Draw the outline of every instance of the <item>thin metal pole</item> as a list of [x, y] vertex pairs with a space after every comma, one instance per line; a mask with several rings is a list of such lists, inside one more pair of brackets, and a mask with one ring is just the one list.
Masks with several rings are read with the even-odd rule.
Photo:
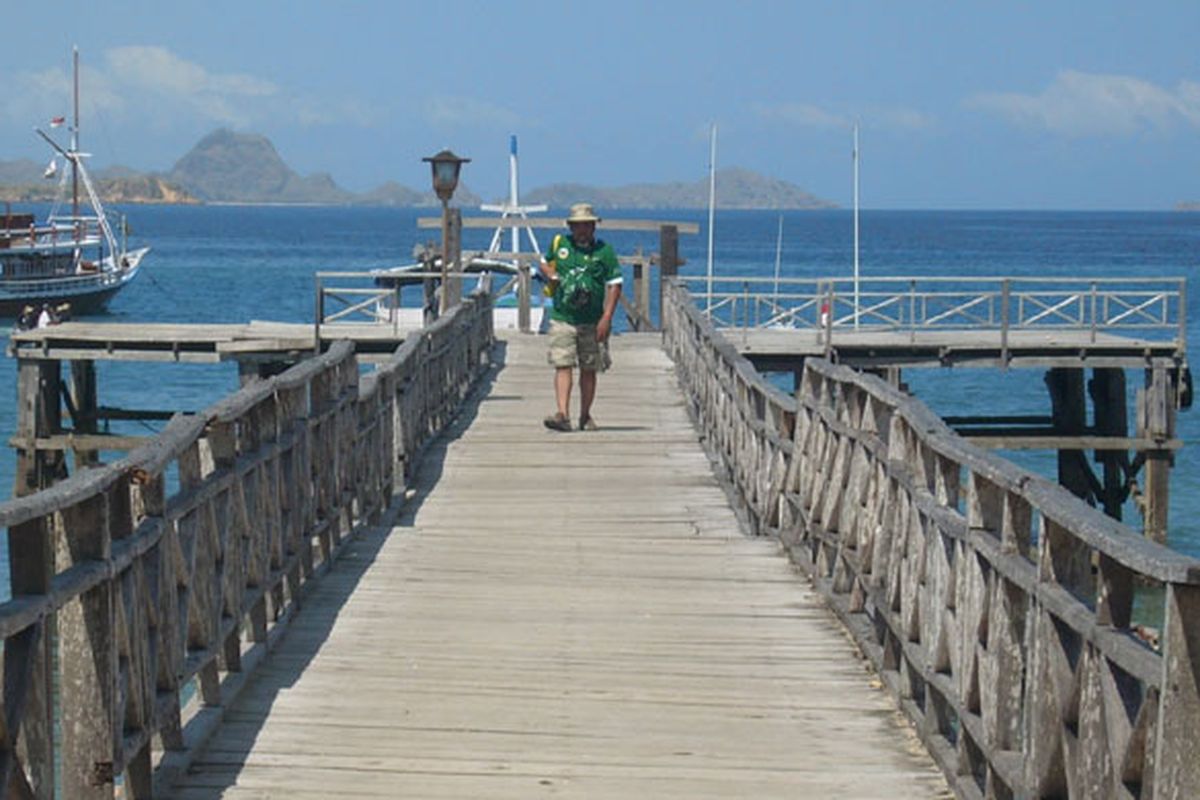
[[78, 47], [73, 47], [73, 124], [71, 130], [72, 174], [72, 214], [77, 226], [79, 217], [79, 202], [78, 157], [80, 144], [79, 139], [80, 116], [79, 105], [79, 58]]
[[774, 283], [774, 296], [773, 301], [774, 305], [773, 314], [778, 313], [780, 276], [781, 270], [781, 255], [783, 224], [783, 215], [780, 214], [778, 220], [777, 246], [776, 251]]
[[859, 240], [859, 165], [858, 122], [854, 126], [852, 162], [853, 161], [853, 266], [854, 290], [854, 328], [859, 328], [860, 287]]
[[1186, 331], [1187, 319], [1186, 310], [1187, 306], [1186, 299], [1186, 279], [1182, 277], [1179, 281], [1178, 298], [1178, 329], [1176, 347], [1181, 354], [1185, 352], [1186, 346]]
[[707, 235], [707, 289], [706, 312], [711, 312], [713, 297], [714, 219], [715, 213], [715, 169], [717, 129], [715, 122], [711, 124], [710, 145], [708, 226]]

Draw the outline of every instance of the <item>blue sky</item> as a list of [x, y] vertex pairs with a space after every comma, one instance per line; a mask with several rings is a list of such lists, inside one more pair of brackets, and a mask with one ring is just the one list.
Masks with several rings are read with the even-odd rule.
[[219, 126], [265, 134], [300, 173], [328, 172], [344, 187], [361, 191], [391, 179], [421, 189], [429, 180], [420, 158], [447, 146], [471, 158], [463, 180], [487, 198], [505, 193], [508, 134], [520, 136], [522, 188], [566, 181], [604, 185], [701, 179], [707, 174], [709, 123], [718, 124], [718, 166], [739, 166], [780, 177], [839, 204], [851, 203], [851, 124], [861, 124], [862, 205], [868, 208], [1166, 209], [1180, 201], [1200, 198], [1200, 2], [1043, 1], [1039, 2], [664, 2], [613, 0], [602, 2], [316, 2], [73, 0], [54, 4], [4, 2], [5, 52], [0, 64], [0, 159], [45, 157], [30, 127], [68, 110], [70, 48], [79, 45], [84, 66], [84, 143], [97, 163], [165, 171], [203, 135]]

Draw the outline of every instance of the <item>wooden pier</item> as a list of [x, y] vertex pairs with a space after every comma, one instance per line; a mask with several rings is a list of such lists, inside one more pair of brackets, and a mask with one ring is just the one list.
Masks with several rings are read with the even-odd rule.
[[943, 779], [879, 689], [814, 593], [798, 581], [773, 541], [744, 537], [699, 445], [657, 335], [620, 336], [595, 410], [604, 427], [595, 433], [556, 434], [539, 422], [552, 404], [543, 340], [510, 335], [481, 394], [426, 455], [394, 523], [368, 530], [341, 558], [172, 793], [179, 800], [209, 798], [372, 796], [448, 797], [875, 797], [893, 791], [912, 797], [949, 796]]
[[[60, 475], [63, 396], [96, 397], [85, 370], [63, 379], [62, 364], [136, 352], [136, 335], [71, 331], [14, 336], [22, 386], [20, 482], [35, 492], [0, 506], [0, 525], [8, 527], [13, 599], [0, 607], [4, 645], [0, 780], [10, 798], [136, 798], [391, 796], [831, 796], [1165, 798], [1200, 796], [1200, 768], [1189, 736], [1200, 724], [1200, 563], [1145, 539], [1067, 491], [976, 448], [896, 387], [898, 374], [874, 364], [880, 378], [844, 366], [828, 321], [821, 354], [806, 354], [791, 396], [764, 379], [678, 280], [664, 285], [661, 333], [619, 336], [614, 370], [601, 379], [597, 432], [550, 433], [539, 425], [553, 397], [541, 340], [514, 332], [497, 342], [488, 295], [476, 294], [425, 329], [405, 333], [373, 372], [362, 373], [351, 340], [305, 348], [281, 335], [243, 370], [244, 388], [205, 411], [173, 418], [163, 433], [116, 463]], [[1168, 387], [1146, 414], [1173, 413], [1183, 376], [1178, 352], [1147, 368]], [[174, 350], [213, 361], [254, 352], [180, 335]], [[1076, 409], [1081, 385], [1066, 378], [1060, 394]], [[72, 399], [67, 409], [88, 420], [87, 405]]]

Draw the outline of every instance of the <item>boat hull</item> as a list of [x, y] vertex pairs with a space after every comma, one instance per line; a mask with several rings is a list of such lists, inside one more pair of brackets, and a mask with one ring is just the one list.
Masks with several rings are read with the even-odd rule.
[[0, 316], [17, 317], [27, 305], [36, 309], [43, 305], [54, 307], [65, 303], [70, 304], [71, 314], [78, 315], [101, 311], [115, 294], [131, 282], [139, 271], [141, 260], [148, 251], [148, 247], [126, 254], [124, 268], [118, 270], [104, 269], [91, 274], [31, 280], [0, 280]]

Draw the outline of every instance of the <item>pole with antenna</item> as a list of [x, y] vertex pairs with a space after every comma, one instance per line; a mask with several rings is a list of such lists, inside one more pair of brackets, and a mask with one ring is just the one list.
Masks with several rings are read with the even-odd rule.
[[853, 131], [853, 233], [854, 325], [856, 330], [859, 326], [860, 293], [859, 236], [859, 147], [858, 138], [859, 126], [856, 120]]
[[715, 122], [711, 124], [710, 137], [709, 194], [707, 237], [707, 289], [706, 312], [710, 312], [713, 304], [713, 255], [715, 196], [715, 171], [717, 128]]

